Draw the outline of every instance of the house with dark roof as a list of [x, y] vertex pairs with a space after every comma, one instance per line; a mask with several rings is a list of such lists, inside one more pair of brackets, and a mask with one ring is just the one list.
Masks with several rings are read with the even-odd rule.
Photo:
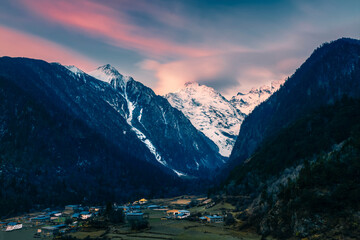
[[51, 226], [46, 226], [41, 228], [41, 235], [46, 237], [50, 236], [54, 236], [59, 234], [61, 231], [67, 227], [67, 225], [63, 224], [59, 225]]
[[131, 213], [126, 213], [126, 219], [127, 221], [136, 220], [143, 220], [144, 218], [144, 213], [140, 212], [133, 212]]
[[50, 221], [50, 216], [40, 215], [36, 217], [30, 219], [30, 221], [36, 225], [40, 225]]
[[220, 223], [224, 221], [224, 217], [223, 216], [213, 215], [214, 216], [209, 215], [204, 217], [206, 218], [206, 219], [208, 223]]

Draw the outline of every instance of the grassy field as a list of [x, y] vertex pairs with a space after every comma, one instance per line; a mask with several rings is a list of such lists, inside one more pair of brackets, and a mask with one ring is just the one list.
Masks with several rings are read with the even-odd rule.
[[32, 240], [37, 239], [33, 237], [35, 232], [36, 232], [36, 228], [31, 228], [29, 229], [24, 229], [8, 232], [6, 232], [0, 231], [0, 240]]
[[88, 236], [94, 238], [99, 237], [105, 233], [105, 230], [102, 230], [98, 231], [85, 231], [87, 232], [81, 231], [73, 233], [68, 234], [70, 235], [77, 238], [82, 239], [87, 237]]
[[197, 212], [199, 213], [206, 214], [204, 213], [211, 214], [215, 214], [222, 215], [223, 212], [233, 212], [235, 209], [235, 207], [228, 203], [222, 202], [220, 202], [214, 206], [206, 209], [205, 206], [195, 207], [188, 209], [193, 213]]
[[260, 236], [252, 233], [246, 232], [237, 232], [230, 229], [226, 227], [222, 224], [204, 224], [196, 222], [192, 222], [184, 220], [160, 220], [160, 218], [150, 218], [149, 221], [151, 228], [140, 232], [134, 232], [130, 230], [128, 226], [124, 226], [114, 227], [106, 236], [112, 239], [121, 239], [125, 240], [130, 239], [162, 239], [185, 240], [189, 239], [200, 240], [202, 239], [207, 240], [216, 240], [220, 239], [229, 240], [237, 239], [252, 240], [259, 240]]

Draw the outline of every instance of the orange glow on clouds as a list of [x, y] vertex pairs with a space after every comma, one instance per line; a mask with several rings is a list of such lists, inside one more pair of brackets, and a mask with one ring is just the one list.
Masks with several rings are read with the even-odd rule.
[[222, 58], [214, 57], [207, 57], [206, 59], [202, 58], [198, 58], [179, 61], [161, 64], [153, 60], [146, 60], [139, 65], [144, 69], [154, 71], [158, 79], [157, 85], [154, 90], [158, 94], [164, 94], [175, 91], [183, 87], [185, 82], [191, 82], [196, 81], [199, 79], [207, 79], [217, 75], [221, 72], [224, 68], [225, 63]]
[[36, 58], [44, 60], [51, 62], [58, 62], [65, 65], [75, 65], [84, 70], [89, 70], [95, 68], [98, 64], [75, 52], [62, 46], [38, 37], [18, 31], [5, 27], [0, 25], [0, 56], [23, 57]]

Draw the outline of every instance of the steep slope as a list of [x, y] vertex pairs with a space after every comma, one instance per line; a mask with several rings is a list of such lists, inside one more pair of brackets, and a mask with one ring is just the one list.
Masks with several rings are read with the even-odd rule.
[[165, 97], [173, 107], [181, 111], [191, 122], [194, 126], [217, 145], [220, 154], [225, 157], [229, 157], [234, 144], [242, 122], [245, 116], [218, 92], [211, 88], [197, 83], [187, 83], [184, 88], [176, 92], [165, 95]]
[[59, 64], [49, 64], [45, 62], [19, 58], [15, 59], [7, 58], [2, 58], [0, 64], [0, 75], [13, 81], [26, 92], [37, 99], [41, 103], [50, 103], [67, 113], [83, 121], [92, 129], [98, 132], [121, 150], [135, 157], [154, 164], [164, 171], [180, 176], [208, 176], [208, 173], [223, 165], [223, 159], [217, 152], [216, 146], [200, 132], [196, 130], [182, 113], [175, 109], [163, 98], [157, 95], [150, 89], [129, 77], [124, 77], [115, 69], [108, 65], [96, 69], [101, 81], [72, 66], [65, 67]]
[[332, 103], [346, 95], [350, 97], [360, 97], [359, 70], [359, 57], [360, 47], [359, 40], [345, 39], [340, 39], [329, 44], [325, 44], [314, 51], [310, 58], [288, 79], [280, 90], [276, 92], [265, 102], [261, 104], [247, 117], [243, 123], [238, 137], [230, 158], [230, 161], [233, 165], [241, 163], [253, 153], [264, 139], [277, 133], [280, 129], [289, 124], [297, 118], [321, 106]]
[[353, 196], [359, 196], [359, 154], [360, 116], [358, 110], [360, 106], [360, 40], [340, 39], [329, 44], [325, 44], [314, 51], [310, 58], [287, 80], [283, 87], [265, 102], [261, 104], [245, 119], [231, 157], [232, 164], [238, 164], [231, 172], [220, 191], [231, 197], [233, 204], [237, 205], [242, 212], [238, 217], [248, 224], [253, 225], [264, 235], [270, 234], [280, 238], [288, 238], [292, 236], [324, 239], [345, 234], [350, 239], [356, 239], [357, 229], [353, 227], [360, 223], [357, 213], [360, 209], [358, 202]]
[[227, 179], [226, 191], [228, 195], [235, 195], [248, 196], [247, 201], [234, 203], [246, 210], [242, 214], [241, 218], [258, 227], [260, 233], [264, 235], [270, 234], [280, 238], [288, 238], [292, 236], [305, 237], [311, 237], [316, 234], [323, 236], [318, 239], [327, 239], [339, 235], [355, 236], [359, 233], [353, 224], [360, 224], [360, 219], [356, 214], [360, 209], [358, 198], [360, 194], [360, 160], [359, 156], [360, 150], [360, 100], [347, 99], [345, 98], [333, 105], [323, 107], [302, 117], [289, 126], [283, 129], [273, 138], [268, 138], [246, 163], [235, 168]]
[[[136, 135], [132, 132], [124, 117], [128, 110], [126, 100], [115, 90], [111, 86], [85, 74], [77, 72], [76, 74], [59, 64], [51, 64], [41, 61], [23, 58], [12, 58], [2, 57], [0, 63], [0, 75], [12, 81], [25, 92], [36, 99], [40, 103], [50, 107], [47, 110], [51, 112], [50, 104], [74, 117], [83, 121], [91, 128], [99, 132], [107, 139], [116, 145], [121, 149], [145, 161], [151, 162], [153, 157], [147, 148], [141, 144]], [[112, 107], [115, 106], [125, 111], [120, 112]], [[139, 151], [132, 151], [136, 147]]]
[[[183, 184], [177, 178], [166, 174], [157, 167], [143, 160], [146, 155], [152, 155], [140, 146], [141, 142], [136, 143], [137, 138], [130, 135], [116, 143], [111, 141], [103, 133], [107, 130], [100, 131], [82, 119], [75, 116], [53, 91], [50, 99], [45, 98], [46, 91], [42, 91], [33, 85], [32, 80], [41, 81], [35, 73], [26, 68], [38, 66], [37, 73], [54, 68], [45, 62], [25, 59], [15, 59], [1, 58], [0, 63], [0, 68], [12, 69], [19, 73], [18, 78], [11, 74], [14, 79], [0, 77], [0, 192], [0, 217], [7, 216], [39, 207], [59, 206], [67, 204], [85, 203], [96, 204], [111, 201], [126, 201], [140, 196], [169, 194], [178, 194]], [[137, 148], [137, 152], [129, 151], [128, 147]], [[123, 148], [117, 144], [122, 140]], [[64, 81], [61, 77], [56, 81]], [[105, 110], [111, 112], [111, 107]], [[14, 61], [19, 68], [14, 66]]]
[[104, 65], [89, 73], [89, 74], [101, 80], [110, 84], [115, 90], [125, 98], [127, 106], [126, 120], [131, 129], [153, 154], [157, 161], [164, 166], [171, 169], [179, 176], [192, 175], [199, 176], [222, 166], [224, 162], [223, 158], [217, 153], [217, 147], [200, 132], [195, 129], [187, 118], [182, 113], [171, 106], [166, 99], [157, 95], [149, 88], [129, 77], [125, 77], [119, 73], [116, 69], [109, 65]]
[[243, 113], [247, 115], [249, 115], [253, 110], [258, 105], [266, 100], [275, 92], [285, 83], [285, 80], [281, 80], [277, 81], [273, 81], [269, 87], [265, 85], [258, 88], [254, 88], [252, 89], [247, 93], [240, 93], [242, 92], [237, 93], [237, 95], [232, 97], [230, 101], [232, 105]]
[[[268, 208], [260, 222], [260, 231], [266, 234], [272, 234], [284, 238], [293, 235], [300, 237], [316, 237], [319, 239], [358, 239], [360, 232], [359, 226], [360, 222], [359, 214], [360, 208], [359, 202], [360, 192], [360, 179], [359, 175], [360, 167], [359, 163], [360, 149], [360, 131], [359, 129], [351, 135], [351, 137], [337, 146], [334, 150], [318, 155], [316, 161], [309, 163], [305, 163], [297, 178], [288, 182], [279, 191], [276, 201], [264, 199], [264, 202]], [[276, 202], [270, 205], [271, 201]]]

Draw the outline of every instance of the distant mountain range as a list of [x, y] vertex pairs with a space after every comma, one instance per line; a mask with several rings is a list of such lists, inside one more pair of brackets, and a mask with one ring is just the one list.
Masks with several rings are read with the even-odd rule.
[[184, 87], [176, 92], [167, 94], [164, 96], [172, 106], [181, 111], [191, 122], [194, 126], [217, 145], [220, 154], [225, 157], [229, 157], [234, 145], [242, 123], [245, 117], [258, 105], [269, 97], [280, 88], [284, 81], [273, 81], [270, 86], [262, 86], [259, 88], [254, 88], [245, 94], [239, 92], [236, 96], [232, 97], [230, 101], [212, 88], [193, 82], [186, 83]]
[[[126, 199], [139, 194], [160, 194], [164, 191], [175, 193], [185, 184], [179, 178], [188, 179], [199, 178], [212, 179], [213, 173], [224, 166], [234, 143], [242, 121], [245, 116], [228, 101], [213, 89], [190, 83], [187, 88], [197, 92], [197, 101], [205, 106], [199, 114], [199, 122], [193, 122], [192, 115], [171, 106], [168, 100], [155, 94], [151, 89], [136, 81], [131, 77], [121, 75], [112, 65], [104, 65], [87, 74], [75, 66], [68, 66], [31, 59], [2, 57], [0, 61], [0, 67], [2, 111], [0, 123], [0, 138], [2, 143], [0, 148], [2, 189], [8, 200], [0, 203], [0, 213], [6, 213], [11, 205], [14, 211], [22, 211], [36, 203], [47, 203], [58, 204], [84, 201], [91, 198], [94, 202], [106, 199]], [[21, 204], [22, 198], [32, 192], [38, 193]], [[53, 190], [62, 185], [63, 195]], [[22, 194], [15, 194], [22, 184]], [[166, 189], [177, 184], [178, 188]], [[101, 191], [103, 196], [93, 195]], [[103, 176], [111, 176], [111, 181]], [[80, 185], [88, 186], [81, 189]], [[191, 188], [196, 189], [196, 183]], [[216, 100], [211, 103], [210, 99]]]

